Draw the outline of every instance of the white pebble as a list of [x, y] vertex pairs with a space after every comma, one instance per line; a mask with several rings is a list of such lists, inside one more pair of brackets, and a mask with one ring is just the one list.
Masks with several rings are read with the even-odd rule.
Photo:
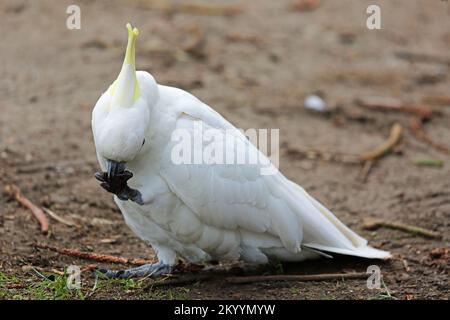
[[318, 96], [314, 95], [310, 95], [306, 97], [304, 101], [304, 107], [310, 110], [313, 110], [318, 112], [322, 112], [326, 111], [327, 107], [325, 101], [321, 98]]

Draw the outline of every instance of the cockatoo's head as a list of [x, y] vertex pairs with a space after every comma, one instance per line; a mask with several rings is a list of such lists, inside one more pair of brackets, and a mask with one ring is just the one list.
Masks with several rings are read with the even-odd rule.
[[[128, 42], [124, 61], [119, 76], [108, 89], [99, 99], [93, 111], [92, 124], [96, 148], [99, 155], [107, 160], [108, 166], [116, 164], [116, 165], [131, 161], [137, 157], [145, 142], [145, 138], [149, 124], [149, 93], [141, 94], [141, 87], [149, 87], [148, 83], [139, 83], [135, 65], [135, 45], [136, 39], [139, 33], [138, 29], [134, 28], [129, 24], [127, 24], [128, 34]], [[146, 75], [154, 81], [147, 72]]]

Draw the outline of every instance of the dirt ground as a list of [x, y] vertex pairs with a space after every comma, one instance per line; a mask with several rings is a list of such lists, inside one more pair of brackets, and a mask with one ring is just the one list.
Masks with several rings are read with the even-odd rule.
[[[424, 124], [425, 133], [436, 142], [450, 147], [450, 101], [433, 104], [429, 97], [450, 96], [450, 4], [446, 1], [393, 0], [389, 1], [323, 0], [310, 11], [290, 10], [291, 0], [232, 1], [242, 10], [225, 15], [218, 12], [192, 12], [185, 8], [168, 11], [148, 0], [134, 1], [10, 1], [0, 2], [0, 27], [2, 31], [0, 46], [0, 216], [0, 299], [48, 298], [175, 299], [449, 299], [450, 155], [416, 138], [410, 128], [411, 114], [370, 110], [357, 105], [356, 100], [374, 96], [395, 99], [408, 105], [423, 105], [424, 98], [438, 114]], [[57, 284], [58, 274], [71, 264], [86, 266], [94, 262], [60, 255], [32, 247], [37, 242], [57, 246], [137, 258], [153, 258], [153, 251], [127, 228], [110, 195], [103, 191], [93, 176], [97, 167], [90, 123], [92, 108], [98, 97], [117, 76], [122, 62], [126, 39], [125, 23], [130, 21], [141, 30], [137, 45], [137, 66], [153, 74], [159, 83], [173, 85], [190, 91], [240, 128], [280, 128], [281, 152], [280, 166], [282, 171], [329, 207], [336, 215], [376, 247], [391, 251], [395, 259], [385, 262], [343, 257], [268, 267], [261, 273], [313, 274], [317, 273], [364, 272], [369, 265], [380, 265], [384, 285], [378, 290], [367, 289], [365, 279], [321, 282], [288, 282], [229, 285], [218, 279], [176, 287], [148, 288], [151, 279], [103, 282], [93, 290], [94, 281], [88, 272], [82, 274], [82, 291], [68, 291]], [[364, 181], [361, 177], [361, 165], [308, 156], [304, 151], [312, 148], [331, 154], [359, 154], [374, 148], [386, 140], [393, 122], [401, 123], [405, 133], [392, 152], [376, 162]], [[43, 235], [31, 212], [3, 193], [4, 186], [12, 183], [18, 185], [25, 196], [38, 205], [49, 208], [61, 217], [77, 222], [79, 227], [69, 226], [51, 219], [51, 234]], [[371, 231], [362, 229], [363, 220], [370, 217], [408, 224], [436, 231], [444, 237], [440, 240], [386, 228]], [[330, 106], [337, 106], [338, 110], [326, 115], [316, 114], [303, 108], [304, 97], [319, 93]], [[369, 4], [380, 4], [382, 30], [366, 29], [366, 9]], [[81, 30], [66, 29], [66, 7], [75, 3], [81, 7]], [[413, 163], [419, 159], [443, 160], [443, 166], [420, 166]], [[103, 267], [121, 268], [121, 265], [99, 264]]]

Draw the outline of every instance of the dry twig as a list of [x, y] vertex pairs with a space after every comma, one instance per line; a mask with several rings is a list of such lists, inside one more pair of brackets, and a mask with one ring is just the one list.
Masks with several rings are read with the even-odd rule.
[[91, 264], [84, 266], [81, 270], [81, 272], [91, 271], [97, 269], [98, 269], [98, 265], [96, 264]]
[[36, 248], [44, 249], [59, 253], [59, 254], [66, 255], [83, 259], [93, 260], [95, 261], [109, 263], [125, 264], [136, 265], [141, 265], [153, 263], [155, 261], [142, 259], [128, 258], [103, 254], [92, 252], [86, 252], [75, 249], [64, 248], [60, 248], [43, 244], [36, 243], [32, 245]]
[[223, 280], [228, 283], [236, 284], [240, 284], [262, 282], [287, 281], [303, 282], [312, 281], [324, 281], [350, 279], [365, 279], [368, 275], [365, 273], [352, 273], [330, 274], [300, 275], [266, 275], [244, 276], [237, 276], [219, 277], [211, 273], [206, 274], [201, 274], [184, 276], [177, 278], [171, 278], [164, 280], [156, 281], [149, 284], [148, 288], [163, 286], [177, 286], [215, 279]]
[[27, 208], [32, 212], [35, 217], [39, 222], [43, 233], [47, 233], [49, 229], [49, 223], [48, 219], [43, 210], [38, 207], [22, 194], [20, 190], [16, 185], [11, 184], [5, 186], [5, 192], [10, 196], [15, 198], [15, 200], [23, 206]]
[[99, 227], [113, 225], [121, 224], [121, 221], [114, 221], [102, 218], [94, 217], [85, 217], [74, 214], [72, 214], [71, 217], [73, 220], [77, 220], [83, 223], [93, 226], [97, 226]]
[[146, 0], [140, 0], [139, 4], [147, 8], [155, 10], [159, 10], [167, 14], [173, 14], [179, 12], [190, 14], [195, 14], [213, 16], [233, 16], [238, 14], [242, 12], [242, 6], [235, 4], [227, 4], [207, 3], [196, 1], [182, 1], [177, 2], [166, 0], [154, 0], [150, 1]]
[[414, 118], [411, 118], [410, 125], [411, 130], [415, 137], [420, 140], [428, 144], [433, 147], [437, 150], [442, 152], [446, 154], [450, 154], [450, 149], [446, 146], [440, 143], [436, 142], [430, 137], [427, 135], [421, 123], [418, 119]]
[[419, 227], [408, 225], [402, 223], [386, 221], [381, 219], [375, 219], [367, 219], [364, 223], [362, 227], [367, 230], [374, 230], [383, 227], [394, 229], [402, 231], [409, 233], [418, 235], [429, 238], [439, 239], [443, 238], [441, 234], [437, 232]]
[[307, 12], [316, 10], [320, 5], [320, 0], [296, 0], [289, 5], [288, 9], [291, 11]]
[[27, 285], [25, 284], [18, 283], [14, 283], [12, 284], [7, 284], [5, 285], [6, 289], [23, 289], [27, 287]]
[[188, 13], [207, 15], [215, 15], [232, 16], [238, 14], [242, 12], [242, 6], [235, 4], [217, 4], [211, 3], [189, 2], [182, 2], [184, 3], [174, 4], [173, 6], [174, 10], [179, 12]]
[[51, 217], [57, 221], [64, 224], [69, 226], [73, 226], [78, 228], [82, 227], [80, 225], [74, 222], [61, 217], [51, 210], [47, 208], [43, 207], [43, 210]]
[[391, 101], [387, 101], [383, 99], [357, 99], [356, 101], [359, 106], [369, 109], [383, 111], [390, 111], [406, 113], [417, 115], [423, 119], [428, 119], [433, 115], [434, 111], [429, 106], [423, 105], [419, 106], [415, 105], [406, 105], [396, 102]]
[[255, 276], [250, 276], [228, 277], [225, 279], [227, 283], [239, 284], [261, 282], [286, 281], [295, 281], [299, 282], [314, 281], [327, 281], [332, 280], [355, 279], [365, 279], [368, 275], [365, 273], [342, 273], [340, 274], [325, 274], [303, 275], [277, 275]]
[[399, 142], [402, 136], [403, 128], [399, 123], [394, 123], [391, 129], [389, 138], [383, 143], [374, 149], [370, 151], [364, 153], [359, 156], [362, 161], [373, 161], [381, 157], [391, 151], [394, 146]]
[[376, 161], [370, 160], [366, 161], [365, 161], [360, 173], [359, 177], [362, 182], [366, 182], [369, 175], [374, 165], [374, 162]]
[[300, 159], [306, 159], [315, 160], [319, 159], [323, 161], [332, 162], [336, 162], [350, 164], [357, 164], [362, 163], [357, 155], [326, 151], [322, 150], [315, 149], [311, 149], [299, 147], [292, 147], [288, 146], [282, 150], [283, 153], [293, 158]]

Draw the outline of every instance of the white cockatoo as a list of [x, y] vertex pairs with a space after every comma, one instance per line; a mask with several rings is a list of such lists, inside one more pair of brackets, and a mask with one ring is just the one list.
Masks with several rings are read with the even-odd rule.
[[[125, 57], [119, 76], [101, 96], [95, 105], [92, 115], [92, 127], [96, 150], [102, 172], [95, 174], [104, 189], [115, 194], [114, 199], [123, 214], [126, 224], [142, 239], [149, 243], [155, 251], [160, 262], [126, 270], [102, 270], [107, 277], [124, 277], [155, 275], [169, 272], [179, 256], [193, 263], [210, 261], [241, 260], [250, 263], [263, 264], [274, 258], [283, 261], [300, 261], [336, 253], [367, 258], [388, 258], [390, 253], [367, 246], [367, 240], [359, 236], [340, 221], [324, 206], [307, 193], [303, 188], [286, 178], [245, 136], [213, 109], [189, 93], [180, 89], [158, 84], [148, 72], [135, 70], [135, 44], [139, 31], [127, 23], [128, 41]], [[223, 137], [218, 139], [226, 155], [242, 152], [249, 157], [256, 156], [263, 160], [253, 163], [220, 164], [208, 159], [186, 163], [174, 157], [182, 139], [174, 139], [174, 132], [191, 134], [198, 141], [192, 145], [186, 140], [183, 145], [191, 146], [194, 153], [210, 144], [212, 139], [198, 139], [197, 127], [200, 123], [204, 131], [211, 129]], [[272, 169], [270, 174], [262, 174], [262, 167]], [[227, 143], [229, 138], [238, 143]]]

